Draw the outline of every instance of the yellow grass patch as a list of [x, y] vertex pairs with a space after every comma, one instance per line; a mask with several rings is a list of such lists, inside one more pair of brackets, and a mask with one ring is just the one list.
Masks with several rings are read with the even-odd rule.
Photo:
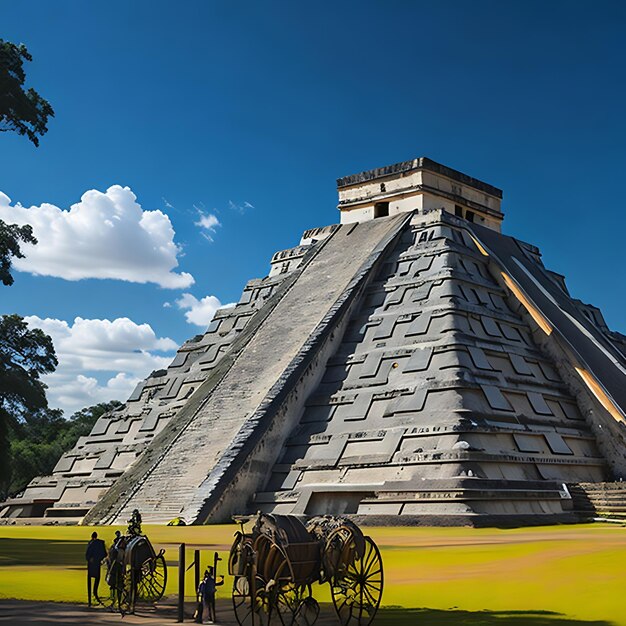
[[[550, 612], [575, 620], [595, 620], [626, 626], [626, 528], [606, 524], [503, 530], [499, 529], [441, 528], [366, 528], [382, 550], [385, 570], [384, 605], [445, 611]], [[85, 601], [84, 549], [93, 527], [36, 527], [0, 526], [0, 597], [39, 600]], [[202, 567], [212, 562], [214, 550], [221, 551], [221, 573], [225, 573], [226, 557], [236, 525], [199, 527], [176, 527], [146, 526], [144, 530], [157, 548], [165, 548], [169, 567], [168, 593], [176, 593], [177, 577], [177, 543], [186, 542], [188, 564], [196, 547], [202, 549]], [[116, 528], [100, 527], [96, 529], [108, 545]], [[327, 587], [314, 592], [319, 601], [330, 600]], [[193, 595], [193, 574], [192, 570], [186, 574], [188, 595]], [[218, 595], [228, 595], [228, 580]], [[559, 615], [548, 616], [558, 626]], [[498, 623], [508, 624], [503, 616]]]

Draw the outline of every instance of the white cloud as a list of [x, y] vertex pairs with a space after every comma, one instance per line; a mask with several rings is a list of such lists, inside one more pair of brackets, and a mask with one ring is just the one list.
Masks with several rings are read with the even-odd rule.
[[255, 209], [254, 205], [246, 201], [240, 204], [236, 203], [229, 199], [229, 209], [237, 212], [243, 215], [249, 209]]
[[53, 374], [46, 377], [46, 382], [49, 386], [48, 393], [49, 405], [56, 408], [63, 408], [65, 417], [68, 417], [81, 408], [104, 402], [115, 400], [125, 401], [141, 378], [135, 378], [121, 372], [101, 385], [96, 377], [90, 377], [79, 374], [75, 376], [61, 376]]
[[200, 218], [196, 225], [197, 225], [208, 230], [212, 230], [214, 231], [216, 227], [220, 225], [220, 223], [216, 216], [212, 214], [203, 214]]
[[202, 236], [204, 236], [208, 241], [213, 242], [213, 236], [212, 236], [215, 232], [217, 227], [222, 225], [221, 224], [215, 214], [205, 213], [195, 207], [199, 213], [199, 220], [194, 224], [202, 229], [203, 229]]
[[39, 242], [36, 246], [24, 245], [25, 258], [13, 261], [16, 269], [34, 274], [57, 277], [69, 280], [79, 280], [88, 278], [115, 279], [140, 283], [154, 283], [166, 288], [183, 289], [195, 282], [189, 273], [178, 273], [173, 271], [177, 266], [181, 249], [174, 241], [175, 232], [168, 216], [159, 210], [144, 212], [130, 188], [113, 185], [104, 193], [93, 189], [84, 193], [80, 201], [66, 210], [47, 203], [27, 208], [18, 203], [12, 207], [10, 198], [0, 191], [0, 218], [8, 223], [31, 224]]
[[144, 378], [153, 370], [167, 367], [173, 358], [173, 352], [178, 346], [171, 338], [158, 338], [149, 324], [138, 324], [127, 318], [118, 318], [113, 320], [85, 319], [77, 317], [72, 324], [62, 320], [27, 316], [26, 320], [30, 326], [40, 328], [52, 337], [59, 362], [56, 372], [43, 377], [49, 387], [47, 396], [51, 407], [64, 409], [66, 416], [85, 406], [114, 399], [125, 401], [137, 383]]
[[217, 309], [222, 308], [222, 304], [217, 297], [210, 295], [199, 300], [190, 293], [185, 293], [175, 302], [179, 309], [186, 310], [185, 316], [188, 323], [203, 327], [206, 327], [212, 319]]

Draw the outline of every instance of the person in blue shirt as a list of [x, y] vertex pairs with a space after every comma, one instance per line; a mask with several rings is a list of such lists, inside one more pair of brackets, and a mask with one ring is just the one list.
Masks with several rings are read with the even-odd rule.
[[215, 622], [216, 618], [215, 599], [216, 587], [224, 584], [224, 577], [220, 576], [220, 581], [215, 580], [213, 567], [209, 566], [205, 571], [203, 579], [198, 588], [198, 607], [196, 611], [196, 623], [202, 624], [203, 611], [204, 605], [206, 605], [208, 622], [211, 623]]
[[98, 538], [97, 532], [93, 532], [87, 547], [85, 555], [87, 563], [87, 574], [88, 604], [91, 608], [92, 602], [92, 577], [93, 579], [93, 596], [98, 600], [98, 588], [100, 579], [101, 565], [102, 561], [107, 557], [107, 552], [104, 541]]

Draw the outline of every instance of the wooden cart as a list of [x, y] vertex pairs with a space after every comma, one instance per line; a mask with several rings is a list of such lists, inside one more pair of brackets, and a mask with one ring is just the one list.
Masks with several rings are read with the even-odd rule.
[[305, 524], [296, 516], [258, 514], [252, 517], [237, 518], [243, 527], [235, 536], [229, 559], [229, 573], [234, 576], [232, 596], [235, 615], [240, 626], [312, 626], [319, 616], [319, 606], [312, 594], [312, 584], [317, 583], [329, 583], [335, 611], [342, 626], [367, 626], [372, 622], [380, 604], [383, 590], [383, 566], [379, 550], [371, 538], [365, 536], [355, 524], [346, 518], [330, 516], [315, 517]]

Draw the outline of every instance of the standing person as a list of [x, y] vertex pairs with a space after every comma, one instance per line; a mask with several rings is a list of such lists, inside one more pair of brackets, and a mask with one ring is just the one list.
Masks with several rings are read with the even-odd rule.
[[218, 582], [214, 576], [214, 570], [212, 566], [209, 566], [205, 572], [204, 581], [204, 599], [207, 609], [208, 623], [214, 623], [216, 619], [215, 599], [216, 591], [216, 587], [224, 584], [224, 577], [220, 575], [220, 579]]
[[109, 571], [113, 563], [117, 561], [119, 548], [121, 537], [121, 533], [118, 529], [115, 533], [115, 537], [108, 551], [108, 563]]
[[115, 537], [112, 543], [111, 549], [117, 549], [119, 545], [122, 538], [122, 535], [120, 530], [116, 530], [115, 533]]
[[94, 597], [98, 600], [98, 589], [100, 578], [101, 562], [107, 555], [105, 544], [103, 540], [99, 539], [97, 533], [93, 532], [87, 547], [85, 555], [87, 563], [87, 574], [88, 602], [89, 607], [91, 607], [92, 590], [91, 579], [94, 578], [93, 593]]
[[134, 509], [132, 513], [131, 518], [128, 522], [128, 535], [132, 536], [136, 536], [141, 535], [141, 530], [142, 518], [140, 513], [138, 509]]
[[121, 537], [121, 533], [119, 530], [115, 530], [115, 537], [109, 549], [109, 560], [112, 561], [116, 558], [117, 554], [118, 545], [120, 541]]
[[195, 623], [202, 624], [203, 620], [204, 599], [205, 593], [206, 581], [208, 573], [209, 572], [205, 571], [203, 579], [200, 583], [197, 590], [197, 607], [195, 613], [194, 612]]

